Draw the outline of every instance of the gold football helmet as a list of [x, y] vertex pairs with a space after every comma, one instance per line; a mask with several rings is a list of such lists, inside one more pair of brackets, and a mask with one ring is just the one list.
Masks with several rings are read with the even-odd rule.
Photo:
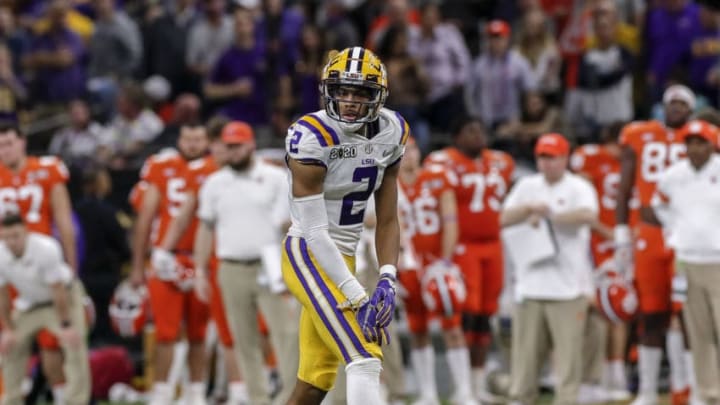
[[[378, 57], [370, 50], [360, 47], [351, 47], [338, 52], [330, 52], [329, 61], [323, 68], [320, 85], [320, 91], [323, 98], [327, 114], [335, 120], [351, 124], [371, 122], [376, 119], [379, 111], [383, 106], [388, 95], [387, 80], [387, 75], [385, 67]], [[367, 114], [351, 122], [343, 119], [340, 114], [337, 96], [338, 90], [344, 86], [358, 87], [362, 89], [363, 94], [367, 94], [370, 100], [361, 104], [367, 105]]]

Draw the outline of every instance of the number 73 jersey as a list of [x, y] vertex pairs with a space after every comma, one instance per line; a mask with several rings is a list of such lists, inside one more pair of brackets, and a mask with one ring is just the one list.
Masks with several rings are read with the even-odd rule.
[[620, 136], [620, 144], [633, 150], [636, 157], [636, 164], [635, 184], [641, 206], [650, 206], [656, 188], [656, 184], [663, 171], [669, 166], [685, 156], [685, 145], [682, 139], [675, 134], [673, 130], [664, 126], [660, 121], [637, 122], [626, 125], [623, 129]]
[[454, 147], [450, 147], [431, 154], [426, 158], [426, 164], [436, 163], [444, 165], [456, 178], [454, 189], [456, 196], [461, 243], [477, 243], [497, 241], [500, 235], [500, 223], [499, 218], [503, 200], [507, 192], [511, 182], [514, 169], [514, 162], [510, 156], [504, 152], [489, 150], [484, 150], [479, 158], [474, 159], [467, 156]]
[[[290, 127], [286, 139], [286, 152], [289, 157], [301, 163], [322, 166], [327, 169], [323, 186], [330, 236], [343, 254], [354, 256], [362, 229], [365, 210], [367, 201], [380, 186], [387, 168], [398, 163], [404, 151], [404, 146], [409, 136], [410, 130], [408, 125], [399, 113], [383, 108], [375, 122], [366, 124], [373, 135], [369, 138], [360, 134], [344, 131], [336, 121], [328, 117], [324, 110], [303, 116]], [[292, 224], [288, 234], [297, 237], [304, 237], [299, 225], [300, 217], [291, 203], [291, 214]]]
[[58, 184], [65, 184], [69, 178], [68, 170], [61, 160], [53, 156], [45, 157], [28, 157], [23, 168], [19, 172], [14, 172], [4, 166], [0, 166], [0, 214], [4, 215], [12, 212], [20, 214], [26, 223], [29, 230], [48, 235], [52, 235], [53, 218], [51, 198], [52, 189]]

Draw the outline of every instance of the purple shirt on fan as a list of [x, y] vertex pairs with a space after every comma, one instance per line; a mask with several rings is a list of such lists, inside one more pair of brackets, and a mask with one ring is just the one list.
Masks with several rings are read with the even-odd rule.
[[30, 52], [41, 51], [56, 51], [62, 48], [67, 48], [73, 53], [73, 64], [64, 68], [45, 67], [37, 70], [35, 80], [39, 98], [46, 102], [66, 102], [84, 95], [86, 76], [82, 61], [85, 55], [85, 49], [80, 37], [69, 29], [65, 28], [60, 31], [52, 32], [47, 32], [34, 39]]
[[655, 88], [662, 92], [671, 73], [677, 65], [686, 61], [689, 54], [689, 46], [700, 24], [699, 17], [699, 6], [690, 1], [680, 12], [671, 12], [664, 8], [658, 7], [648, 12], [646, 33], [649, 69], [655, 78]]
[[243, 78], [250, 78], [253, 83], [253, 89], [250, 95], [244, 98], [235, 98], [228, 100], [220, 110], [221, 113], [234, 120], [239, 120], [247, 122], [252, 125], [268, 124], [268, 100], [266, 79], [276, 80], [281, 74], [279, 74], [273, 78], [268, 77], [268, 70], [266, 52], [264, 47], [257, 43], [253, 49], [241, 49], [234, 46], [225, 51], [218, 61], [212, 72], [210, 82], [217, 84], [229, 84]]
[[697, 33], [690, 46], [691, 60], [690, 58], [689, 76], [691, 87], [695, 90], [705, 95], [713, 98], [717, 97], [717, 89], [707, 85], [706, 80], [708, 73], [717, 62], [720, 57], [720, 31], [714, 28], [710, 29], [698, 26]]

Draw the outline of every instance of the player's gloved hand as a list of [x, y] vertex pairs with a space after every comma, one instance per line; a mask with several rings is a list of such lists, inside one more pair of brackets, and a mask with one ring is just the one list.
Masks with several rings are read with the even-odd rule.
[[377, 325], [384, 328], [389, 325], [393, 318], [396, 304], [395, 299], [396, 293], [395, 286], [397, 269], [392, 265], [383, 265], [380, 269], [380, 278], [373, 294], [370, 300], [371, 305], [375, 307], [377, 312]]
[[153, 271], [153, 275], [158, 278], [165, 281], [174, 281], [178, 278], [177, 269], [177, 264], [176, 259], [172, 253], [164, 249], [158, 249], [153, 249], [151, 256], [151, 263]]
[[615, 225], [614, 232], [614, 242], [615, 246], [614, 255], [614, 261], [618, 271], [622, 272], [625, 276], [632, 274], [633, 264], [633, 245], [631, 231], [628, 225], [625, 224]]

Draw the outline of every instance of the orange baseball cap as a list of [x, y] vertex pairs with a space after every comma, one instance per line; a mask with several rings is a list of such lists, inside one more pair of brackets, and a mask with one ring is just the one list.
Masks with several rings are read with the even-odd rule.
[[489, 35], [506, 37], [510, 35], [511, 29], [508, 23], [502, 20], [492, 20], [487, 26], [486, 30]]
[[718, 145], [718, 128], [715, 126], [703, 120], [692, 120], [684, 125], [678, 132], [679, 137], [684, 140], [691, 136], [696, 136], [704, 139], [717, 147]]
[[534, 152], [536, 156], [545, 155], [556, 157], [561, 156], [568, 156], [570, 149], [570, 145], [563, 135], [556, 133], [549, 133], [541, 136], [537, 141]]
[[238, 144], [250, 142], [254, 142], [254, 131], [250, 125], [241, 121], [231, 121], [222, 128], [221, 139], [223, 143], [230, 144]]

